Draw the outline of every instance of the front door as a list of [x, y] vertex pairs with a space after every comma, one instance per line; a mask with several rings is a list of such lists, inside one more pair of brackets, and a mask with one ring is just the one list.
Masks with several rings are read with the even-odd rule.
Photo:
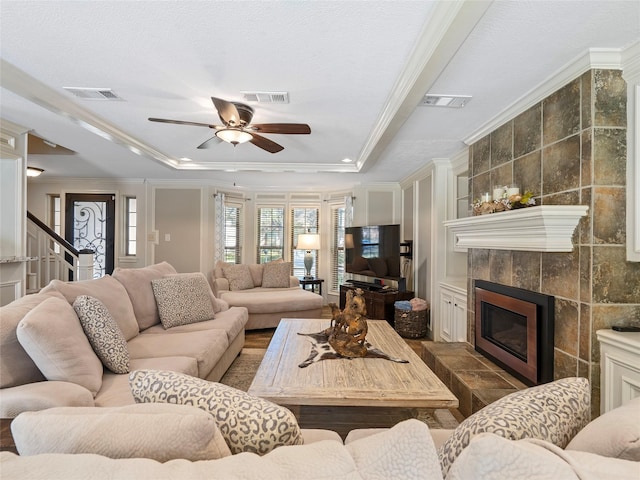
[[94, 250], [94, 279], [112, 273], [114, 268], [115, 206], [115, 196], [111, 194], [66, 194], [65, 225], [65, 237], [77, 250], [88, 249]]

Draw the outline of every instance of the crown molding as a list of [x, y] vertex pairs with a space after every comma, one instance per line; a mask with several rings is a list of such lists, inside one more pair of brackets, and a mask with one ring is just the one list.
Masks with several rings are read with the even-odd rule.
[[622, 69], [624, 49], [605, 49], [593, 48], [580, 55], [563, 67], [553, 73], [539, 85], [531, 90], [511, 105], [463, 140], [466, 145], [471, 145], [496, 129], [508, 121], [516, 117], [564, 86], [590, 69]]

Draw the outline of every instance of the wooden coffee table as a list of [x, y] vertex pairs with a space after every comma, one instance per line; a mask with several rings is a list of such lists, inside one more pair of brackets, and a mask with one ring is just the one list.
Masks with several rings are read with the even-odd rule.
[[317, 333], [330, 326], [330, 320], [318, 319], [282, 319], [272, 338], [266, 353], [248, 392], [288, 407], [295, 413], [301, 425], [306, 428], [331, 428], [326, 425], [327, 417], [341, 418], [341, 424], [348, 420], [349, 427], [387, 426], [403, 419], [415, 416], [417, 409], [458, 408], [458, 400], [385, 320], [368, 320], [367, 341], [390, 356], [408, 360], [409, 363], [398, 363], [379, 358], [333, 359], [320, 361], [305, 368], [297, 366], [309, 356], [311, 345], [310, 338], [297, 333]]

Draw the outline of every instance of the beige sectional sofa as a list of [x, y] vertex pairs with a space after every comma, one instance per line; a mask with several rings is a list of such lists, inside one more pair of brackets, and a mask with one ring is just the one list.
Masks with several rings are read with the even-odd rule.
[[[213, 381], [219, 380], [242, 349], [248, 313], [245, 307], [231, 307], [213, 296], [204, 274], [179, 275], [167, 262], [139, 269], [116, 269], [113, 275], [87, 281], [69, 282], [53, 281], [39, 293], [22, 297], [0, 309], [0, 418], [12, 418], [22, 412], [61, 406], [114, 406], [134, 404], [126, 373], [115, 373], [104, 366], [87, 336], [72, 305], [80, 297], [97, 299], [108, 311], [126, 344], [128, 370], [153, 369], [174, 371]], [[202, 289], [189, 308], [181, 308], [172, 297], [186, 281], [193, 282]], [[167, 292], [159, 301], [156, 297], [154, 282], [158, 288], [164, 285]], [[202, 306], [205, 312], [196, 311], [196, 306]], [[163, 306], [164, 319], [158, 309]]]
[[[86, 412], [64, 409], [23, 414], [13, 422], [12, 430], [20, 456], [6, 452], [0, 453], [0, 470], [4, 479], [38, 478], [57, 479], [112, 478], [249, 479], [386, 479], [506, 480], [525, 478], [531, 480], [568, 480], [610, 478], [636, 480], [640, 471], [640, 397], [588, 423], [590, 386], [584, 378], [568, 378], [506, 396], [474, 414], [445, 436], [416, 419], [404, 421], [389, 429], [355, 430], [348, 435], [343, 444], [338, 436], [305, 438], [303, 445], [294, 443], [274, 447], [262, 456], [248, 451], [236, 454], [228, 448], [226, 422], [243, 421], [226, 411], [222, 417], [216, 413], [234, 402], [216, 402], [206, 386], [199, 388], [187, 379], [189, 393], [206, 401], [180, 405], [143, 404], [115, 409], [90, 409]], [[166, 382], [132, 382], [132, 389], [140, 394], [157, 396], [182, 386], [176, 375], [166, 374]], [[131, 377], [158, 377], [158, 372], [138, 372]], [[251, 408], [237, 401], [235, 407], [245, 413]], [[273, 408], [268, 408], [275, 423], [281, 421], [273, 415]], [[251, 413], [242, 416], [245, 422]]]
[[276, 328], [282, 318], [320, 318], [323, 304], [323, 299], [320, 295], [301, 289], [298, 278], [290, 275], [291, 263], [280, 260], [263, 264], [233, 264], [218, 262], [215, 268], [211, 273], [211, 279], [213, 291], [216, 297], [222, 299], [231, 306], [244, 307], [248, 310], [249, 318], [245, 328], [249, 330], [271, 328]]

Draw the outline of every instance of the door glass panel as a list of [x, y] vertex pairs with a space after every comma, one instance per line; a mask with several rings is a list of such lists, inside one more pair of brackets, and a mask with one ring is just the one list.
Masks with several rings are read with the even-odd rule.
[[74, 201], [74, 223], [73, 227], [74, 231], [74, 247], [79, 250], [86, 249], [90, 249], [94, 251], [94, 270], [93, 274], [94, 278], [99, 278], [105, 275], [107, 243], [106, 232], [106, 212], [107, 202], [95, 201], [86, 202], [84, 201]]

